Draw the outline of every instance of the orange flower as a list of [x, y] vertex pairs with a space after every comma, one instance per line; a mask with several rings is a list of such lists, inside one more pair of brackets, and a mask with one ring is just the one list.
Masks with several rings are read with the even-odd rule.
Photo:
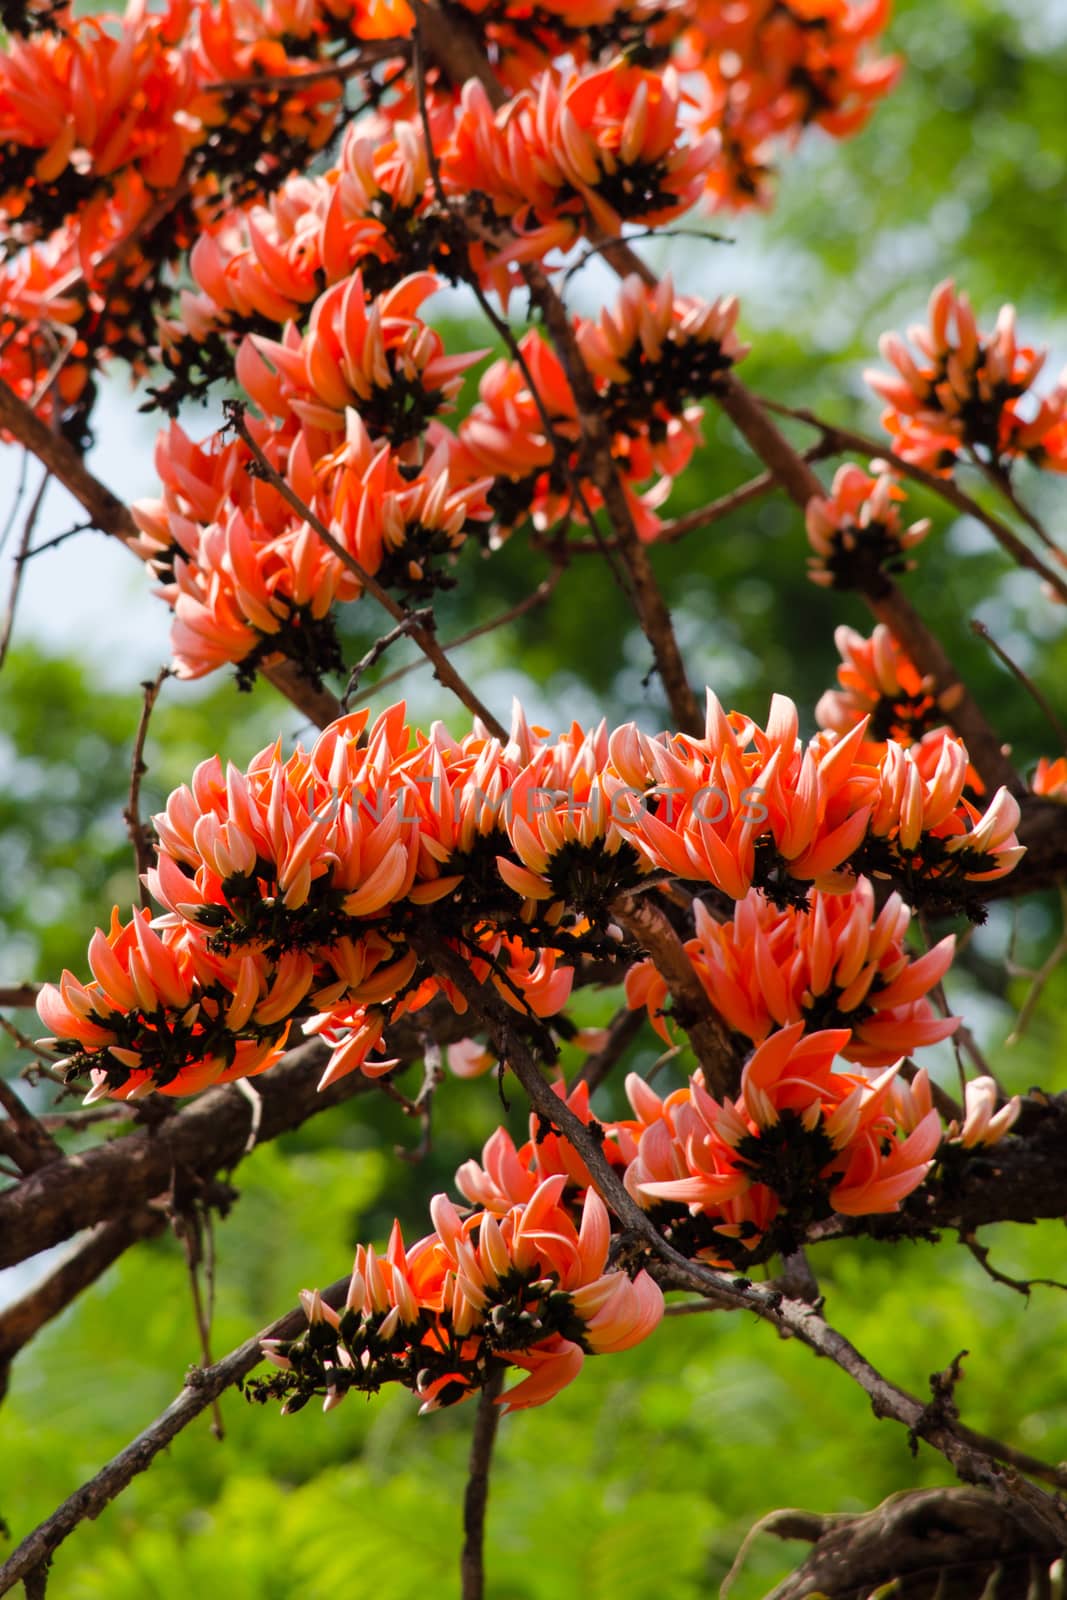
[[767, 203], [770, 165], [779, 145], [794, 145], [807, 125], [816, 124], [835, 137], [846, 137], [861, 128], [879, 99], [894, 86], [902, 66], [895, 58], [868, 59], [867, 52], [889, 21], [890, 0], [783, 0], [741, 0], [728, 6], [697, 5], [683, 40], [680, 66], [703, 77], [700, 126], [720, 133], [723, 153], [708, 175], [708, 191], [712, 204], [734, 208]]
[[[758, 1044], [774, 1029], [802, 1021], [806, 1028], [849, 1027], [853, 1034], [840, 1053], [867, 1068], [883, 1067], [953, 1033], [959, 1019], [938, 1017], [924, 997], [942, 979], [953, 958], [955, 939], [950, 935], [923, 956], [911, 959], [903, 946], [911, 914], [895, 892], [876, 915], [872, 883], [861, 877], [853, 890], [838, 895], [813, 892], [806, 906], [777, 909], [756, 890], [736, 905], [732, 922], [717, 924], [699, 899], [694, 905], [697, 936], [684, 947], [711, 1003], [731, 1028]], [[651, 963], [637, 964], [626, 976], [627, 997], [632, 1007], [645, 1005], [656, 1029], [670, 1043], [662, 1017], [668, 987]]]
[[370, 433], [387, 437], [397, 446], [421, 434], [428, 420], [459, 392], [464, 370], [483, 356], [483, 351], [446, 356], [440, 336], [416, 316], [417, 310], [439, 285], [432, 272], [413, 274], [368, 304], [359, 271], [346, 282], [335, 284], [315, 301], [304, 336], [291, 324], [282, 342], [251, 335], [245, 344], [239, 374], [244, 387], [266, 415], [279, 415], [278, 404], [308, 425], [328, 433], [343, 430], [345, 409], [356, 408]]
[[46, 984], [38, 997], [38, 1013], [62, 1045], [74, 1047], [67, 1066], [92, 1078], [87, 1104], [107, 1094], [120, 1099], [136, 1098], [155, 1090], [170, 1095], [192, 1094], [211, 1084], [263, 1072], [283, 1055], [289, 1020], [309, 990], [313, 966], [306, 956], [290, 955], [270, 963], [258, 948], [224, 960], [209, 951], [202, 936], [186, 926], [153, 931], [149, 912], [136, 911], [124, 927], [115, 908], [108, 935], [98, 929], [88, 949], [93, 980], [85, 986], [66, 970], [58, 986]]
[[940, 472], [951, 472], [959, 453], [968, 447], [996, 466], [1020, 455], [1031, 455], [1038, 464], [1058, 451], [1042, 445], [1067, 419], [1067, 383], [1063, 382], [1025, 417], [1020, 412], [1018, 401], [1030, 392], [1044, 364], [1045, 354], [1017, 343], [1014, 307], [1002, 307], [993, 335], [981, 334], [967, 295], [957, 293], [951, 279], [935, 287], [929, 302], [929, 326], [909, 328], [907, 337], [921, 354], [918, 361], [898, 334], [886, 333], [879, 342], [882, 354], [896, 369], [895, 377], [869, 371], [865, 376], [869, 385], [889, 404], [882, 423], [894, 437], [894, 449], [905, 459]]
[[456, 1402], [484, 1383], [491, 1362], [523, 1368], [530, 1375], [500, 1399], [509, 1411], [542, 1404], [578, 1375], [586, 1354], [626, 1350], [654, 1331], [664, 1311], [662, 1294], [648, 1274], [607, 1271], [611, 1232], [607, 1210], [595, 1190], [588, 1190], [577, 1225], [561, 1202], [564, 1179], [556, 1176], [540, 1183], [529, 1197], [500, 1216], [478, 1211], [463, 1219], [445, 1195], [437, 1195], [429, 1206], [436, 1231], [406, 1250], [397, 1224], [384, 1257], [359, 1246], [344, 1311], [333, 1312], [316, 1293], [301, 1293], [310, 1332], [299, 1341], [267, 1341], [263, 1352], [284, 1376], [269, 1381], [263, 1392], [289, 1396], [288, 1407], [321, 1393], [329, 1410], [351, 1389], [375, 1390], [386, 1380], [399, 1381], [419, 1395], [422, 1414]]
[[465, 84], [452, 141], [442, 155], [442, 175], [453, 193], [485, 193], [498, 216], [512, 221], [517, 237], [504, 251], [508, 259], [540, 259], [553, 247], [568, 248], [589, 224], [616, 235], [625, 221], [662, 222], [688, 209], [700, 193], [706, 168], [714, 152], [714, 140], [685, 143], [680, 123], [681, 91], [673, 67], [653, 73], [619, 58], [605, 67], [562, 76], [552, 67], [541, 75], [536, 89], [524, 90], [499, 111], [494, 111], [483, 86], [475, 79]]
[[1067, 800], [1067, 757], [1059, 757], [1052, 760], [1045, 757], [1040, 757], [1031, 785], [1032, 792], [1051, 798]]
[[810, 580], [823, 587], [842, 589], [867, 587], [880, 571], [897, 573], [911, 570], [914, 564], [906, 558], [908, 552], [924, 539], [932, 524], [927, 518], [903, 528], [899, 507], [907, 496], [888, 471], [873, 478], [851, 463], [837, 470], [830, 497], [810, 500], [806, 512], [808, 538], [815, 555], [808, 560]]

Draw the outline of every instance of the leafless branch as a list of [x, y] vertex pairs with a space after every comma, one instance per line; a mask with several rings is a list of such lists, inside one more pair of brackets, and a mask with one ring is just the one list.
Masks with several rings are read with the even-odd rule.
[[614, 1016], [607, 1030], [607, 1038], [600, 1050], [588, 1056], [575, 1081], [586, 1083], [591, 1093], [604, 1081], [643, 1028], [645, 1021], [644, 1012], [624, 1006]]
[[7, 608], [0, 630], [0, 668], [2, 668], [7, 655], [13, 633], [19, 594], [24, 571], [26, 557], [29, 552], [37, 519], [43, 503], [50, 479], [47, 470], [43, 475], [24, 522], [17, 550], [14, 557], [12, 577]]
[[[709, 526], [751, 503], [762, 498], [779, 486], [777, 476], [769, 470], [708, 504], [662, 525], [657, 536], [657, 544], [672, 543], [691, 533]], [[822, 459], [832, 453], [823, 441], [803, 453], [803, 459], [809, 463]]]
[[469, 1461], [468, 1477], [464, 1499], [464, 1541], [461, 1554], [461, 1600], [484, 1600], [484, 1538], [492, 1453], [501, 1413], [497, 1400], [502, 1388], [505, 1367], [496, 1362], [478, 1398]]
[[[537, 587], [508, 609], [483, 623], [469, 629], [443, 644], [440, 648], [447, 653], [493, 632], [526, 614], [548, 600], [566, 569], [564, 563], [556, 563]], [[377, 680], [373, 687], [376, 692], [390, 686], [425, 663], [417, 660], [397, 669]]]
[[372, 668], [394, 642], [408, 635], [415, 626], [433, 625], [433, 613], [428, 609], [422, 609], [411, 613], [386, 634], [377, 639], [364, 655], [352, 668], [341, 701], [342, 710], [346, 712], [364, 674]]
[[824, 421], [808, 409], [791, 407], [761, 396], [758, 403], [775, 413], [788, 416], [819, 431], [824, 441], [842, 451], [852, 451], [883, 460], [893, 471], [918, 483], [961, 512], [984, 524], [1016, 563], [1032, 571], [1067, 600], [1067, 579], [1045, 564], [1008, 525], [963, 490], [951, 478], [943, 478], [901, 458], [885, 445], [857, 431]]
[[995, 639], [987, 626], [976, 618], [971, 620], [971, 630], [985, 642], [1027, 692], [1042, 712], [1060, 743], [1061, 749], [1067, 754], [1067, 730], [1048, 700], [1030, 676], [1024, 672]]
[[[50, 1562], [56, 1550], [83, 1520], [96, 1518], [173, 1439], [224, 1392], [244, 1379], [262, 1360], [261, 1341], [266, 1338], [292, 1338], [302, 1331], [306, 1320], [302, 1311], [296, 1308], [206, 1369], [191, 1367], [181, 1392], [162, 1414], [27, 1537], [0, 1568], [0, 1596]], [[334, 1307], [342, 1304], [350, 1282], [348, 1276], [323, 1291], [323, 1299]]]
[[170, 674], [170, 669], [162, 666], [154, 680], [143, 682], [143, 701], [131, 761], [131, 770], [128, 800], [123, 816], [134, 853], [141, 905], [145, 909], [151, 909], [151, 899], [144, 881], [145, 876], [153, 866], [155, 855], [149, 833], [141, 819], [139, 808], [141, 781], [148, 769], [143, 758], [150, 720], [163, 683]]
[[622, 928], [651, 956], [657, 970], [665, 979], [674, 1003], [674, 1016], [687, 1033], [712, 1093], [720, 1096], [736, 1094], [742, 1065], [727, 1025], [715, 1009], [696, 973], [680, 938], [662, 908], [647, 893], [620, 896], [613, 904], [612, 912]]
[[0, 1007], [19, 1009], [29, 1009], [35, 1007], [36, 999], [40, 986], [34, 983], [0, 986]]

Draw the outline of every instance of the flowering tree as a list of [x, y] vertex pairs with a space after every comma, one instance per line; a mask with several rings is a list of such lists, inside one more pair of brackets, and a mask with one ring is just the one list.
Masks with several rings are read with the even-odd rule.
[[[943, 1456], [965, 1483], [850, 1523], [809, 1522], [812, 1556], [786, 1593], [855, 1594], [913, 1573], [1050, 1586], [1067, 1539], [1063, 1470], [967, 1427], [956, 1408], [957, 1359], [920, 1399], [881, 1374], [828, 1320], [807, 1250], [847, 1238], [929, 1241], [946, 1230], [984, 1258], [980, 1227], [1065, 1214], [1067, 1097], [1005, 1095], [940, 988], [961, 939], [994, 900], [1040, 893], [1067, 872], [1067, 757], [1022, 775], [937, 634], [898, 585], [932, 526], [906, 508], [913, 484], [979, 519], [1033, 584], [1067, 601], [1064, 555], [1021, 496], [1020, 469], [1067, 472], [1067, 382], [1049, 383], [1006, 307], [988, 332], [952, 281], [934, 289], [926, 326], [884, 336], [870, 387], [886, 404], [881, 441], [797, 410], [807, 452], [778, 426], [785, 407], [745, 386], [737, 298], [705, 300], [652, 273], [634, 243], [692, 213], [771, 205], [777, 165], [811, 128], [847, 137], [892, 89], [902, 64], [880, 52], [886, 0], [704, 0], [267, 4], [187, 0], [99, 19], [12, 0], [0, 73], [0, 215], [4, 236], [0, 425], [148, 568], [171, 613], [172, 672], [189, 679], [230, 668], [243, 690], [265, 676], [318, 730], [288, 752], [277, 739], [243, 767], [211, 754], [147, 824], [138, 806], [145, 737], [161, 681], [147, 687], [125, 813], [144, 894], [88, 941], [88, 979], [67, 971], [34, 994], [48, 1034], [34, 1071], [128, 1108], [128, 1131], [69, 1155], [10, 1085], [2, 1088], [11, 1183], [0, 1194], [6, 1265], [97, 1225], [72, 1259], [0, 1319], [5, 1360], [162, 1217], [151, 1203], [184, 1172], [204, 1195], [254, 1146], [357, 1094], [389, 1093], [429, 1131], [443, 1066], [529, 1100], [528, 1140], [499, 1127], [431, 1202], [424, 1236], [359, 1246], [352, 1271], [191, 1380], [161, 1419], [27, 1537], [0, 1570], [0, 1588], [43, 1593], [52, 1552], [231, 1384], [288, 1412], [402, 1384], [426, 1413], [470, 1399], [474, 1428], [462, 1593], [479, 1596], [489, 1461], [499, 1415], [548, 1403], [585, 1364], [653, 1337], [666, 1305], [751, 1312], [845, 1370], [883, 1415]], [[874, 632], [838, 628], [839, 683], [819, 700], [811, 737], [782, 693], [761, 722], [693, 689], [653, 549], [698, 534], [738, 507], [777, 492], [794, 504], [814, 585], [862, 597]], [[521, 605], [545, 607], [579, 567], [621, 587], [645, 636], [669, 728], [501, 721], [437, 638], [434, 601], [510, 540], [549, 554], [550, 572]], [[126, 508], [84, 466], [98, 372], [125, 361], [168, 421], [157, 438], [158, 497]], [[406, 637], [458, 702], [454, 726], [413, 727], [403, 703], [352, 710], [361, 678]], [[669, 518], [665, 505], [721, 410], [761, 464], [760, 475], [699, 512]], [[426, 304], [446, 284], [474, 296], [498, 352], [457, 426], [446, 420], [482, 350], [449, 349]], [[667, 1092], [628, 1074], [629, 1115], [607, 1117], [591, 1101], [647, 1027], [689, 1068]], [[575, 268], [602, 257], [619, 281], [599, 316], [576, 315], [566, 301]], [[577, 989], [624, 985], [624, 1005], [594, 1034], [568, 1015]], [[353, 665], [337, 623], [347, 606], [389, 621]], [[222, 392], [225, 425], [197, 441], [177, 419], [181, 405]], [[950, 1091], [911, 1056], [954, 1038], [961, 1082]], [[566, 1081], [562, 1045], [585, 1058]], [[949, 1529], [933, 1555], [924, 1528]]]

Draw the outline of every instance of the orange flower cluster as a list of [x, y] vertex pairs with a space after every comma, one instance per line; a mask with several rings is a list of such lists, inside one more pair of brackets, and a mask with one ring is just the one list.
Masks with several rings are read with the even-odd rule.
[[692, 20], [683, 40], [680, 65], [701, 77], [700, 127], [715, 131], [721, 142], [720, 159], [709, 169], [708, 190], [712, 205], [733, 209], [768, 202], [772, 161], [780, 145], [794, 146], [805, 128], [814, 124], [835, 137], [845, 137], [861, 129], [878, 101], [893, 88], [902, 68], [898, 58], [870, 58], [869, 52], [889, 21], [890, 0], [738, 0], [731, 4], [692, 5]]
[[[300, 1294], [309, 1328], [298, 1339], [263, 1341], [263, 1354], [279, 1372], [250, 1386], [252, 1399], [283, 1399], [290, 1414], [318, 1396], [330, 1411], [351, 1391], [376, 1392], [387, 1382], [398, 1382], [419, 1396], [423, 1413], [459, 1402], [486, 1383], [494, 1366], [516, 1366], [529, 1375], [498, 1401], [509, 1411], [544, 1404], [579, 1374], [586, 1354], [625, 1351], [653, 1332], [664, 1314], [662, 1294], [648, 1273], [610, 1269], [611, 1220], [581, 1157], [569, 1141], [533, 1113], [527, 1142], [518, 1148], [503, 1126], [456, 1173], [456, 1185], [470, 1207], [461, 1213], [444, 1194], [430, 1202], [434, 1231], [407, 1249], [396, 1223], [384, 1256], [359, 1245], [344, 1306], [334, 1311], [315, 1290]], [[605, 1154], [636, 1201], [677, 1248], [721, 1267], [740, 1267], [795, 1246], [809, 1225], [832, 1214], [867, 1215], [896, 1211], [930, 1171], [944, 1136], [925, 1071], [904, 1082], [898, 1061], [880, 1073], [840, 1070], [834, 1058], [850, 1044], [848, 1028], [804, 1033], [804, 1022], [792, 1022], [757, 1047], [744, 1068], [737, 1100], [716, 1101], [698, 1073], [662, 1100], [636, 1073], [625, 1080], [633, 1117], [594, 1124]], [[996, 1143], [1008, 1133], [1019, 1113], [1018, 1098], [997, 1109], [996, 1084], [984, 1077], [967, 1085], [965, 1124], [948, 1128], [948, 1138], [965, 1149]], [[554, 1091], [586, 1125], [592, 1121], [587, 1086], [580, 1082], [569, 1097], [559, 1082]]]
[[[884, 5], [810, 0], [700, 8], [693, 0], [521, 4], [516, 0], [461, 0], [513, 99], [497, 111], [476, 79], [458, 92], [431, 62], [425, 95], [439, 179], [455, 209], [440, 206], [406, 48], [415, 18], [404, 0], [170, 0], [157, 12], [139, 0], [121, 15], [75, 17], [69, 7], [12, 2], [3, 12], [15, 36], [0, 62], [0, 225], [16, 258], [3, 283], [8, 312], [0, 341], [0, 378], [83, 443], [97, 366], [117, 354], [142, 372], [159, 352], [175, 376], [151, 393], [174, 416], [181, 401], [233, 376], [233, 350], [247, 333], [271, 339], [289, 318], [301, 326], [319, 295], [360, 268], [373, 295], [428, 267], [459, 282], [473, 273], [506, 303], [520, 263], [632, 221], [654, 226], [685, 212], [708, 188], [717, 204], [750, 200], [749, 168], [765, 160], [770, 142], [793, 138], [812, 120], [836, 133], [849, 132], [893, 77], [892, 63], [863, 64], [863, 52], [884, 22]], [[351, 79], [371, 108], [348, 130], [338, 162], [316, 179], [297, 175], [335, 130]], [[177, 268], [191, 248], [195, 291], [179, 287]], [[401, 53], [375, 70], [392, 39]]]
[[422, 1414], [460, 1401], [485, 1383], [492, 1366], [515, 1366], [529, 1375], [500, 1399], [507, 1411], [544, 1404], [579, 1374], [586, 1355], [625, 1351], [652, 1333], [664, 1314], [663, 1294], [645, 1270], [632, 1277], [607, 1265], [611, 1234], [608, 1212], [596, 1190], [588, 1188], [580, 1207], [568, 1202], [564, 1175], [543, 1178], [525, 1198], [498, 1212], [476, 1209], [462, 1216], [446, 1196], [439, 1193], [429, 1205], [435, 1231], [406, 1249], [397, 1223], [383, 1257], [359, 1245], [345, 1306], [337, 1313], [316, 1292], [301, 1295], [310, 1327], [298, 1341], [264, 1341], [263, 1352], [282, 1375], [252, 1387], [253, 1398], [286, 1397], [285, 1412], [294, 1412], [318, 1394], [329, 1411], [351, 1391], [376, 1392], [385, 1382], [399, 1382], [420, 1397]]
[[551, 67], [497, 112], [477, 78], [465, 83], [452, 137], [441, 158], [442, 177], [452, 193], [486, 195], [492, 219], [511, 224], [504, 257], [513, 260], [540, 260], [552, 248], [568, 249], [591, 227], [616, 236], [626, 221], [655, 226], [687, 211], [699, 199], [716, 147], [710, 136], [689, 144], [682, 131], [680, 85], [672, 67], [650, 72], [620, 57], [607, 66], [564, 74]]
[[829, 497], [812, 499], [805, 510], [808, 536], [814, 555], [808, 559], [809, 578], [819, 586], [839, 589], [870, 588], [880, 572], [901, 573], [912, 569], [914, 563], [907, 559], [908, 553], [926, 537], [932, 523], [927, 518], [904, 528], [899, 507], [907, 498], [894, 477], [884, 470], [875, 478], [850, 462], [837, 470]]
[[[154, 820], [159, 852], [146, 884], [165, 912], [147, 936], [144, 916], [95, 937], [90, 953], [95, 981], [83, 986], [69, 973], [42, 993], [42, 1017], [72, 1053], [72, 1067], [122, 1097], [155, 1081], [181, 1094], [237, 1066], [236, 1039], [272, 1042], [297, 1013], [332, 1047], [323, 1083], [354, 1070], [382, 1073], [393, 1063], [371, 1060], [390, 1021], [443, 994], [459, 1014], [468, 1009], [465, 994], [418, 955], [419, 934], [441, 939], [518, 1011], [540, 1018], [555, 1017], [568, 1000], [577, 955], [620, 958], [611, 902], [654, 867], [745, 902], [753, 885], [781, 904], [807, 904], [810, 888], [848, 889], [869, 857], [883, 876], [897, 876], [912, 903], [974, 907], [981, 882], [1009, 871], [1021, 852], [1013, 836], [1018, 804], [1001, 790], [983, 815], [962, 796], [967, 754], [947, 739], [932, 776], [925, 776], [910, 752], [889, 740], [876, 766], [859, 761], [866, 726], [800, 743], [792, 703], [777, 697], [766, 731], [710, 697], [704, 738], [576, 726], [554, 741], [517, 713], [507, 745], [476, 730], [457, 742], [440, 726], [415, 735], [400, 703], [370, 723], [366, 710], [344, 717], [284, 761], [278, 743], [262, 751], [244, 771], [206, 760]], [[793, 1004], [877, 1008], [858, 1047], [894, 1049], [898, 1023], [914, 1043], [926, 1042], [932, 1023], [918, 1002], [947, 962], [947, 946], [908, 967], [901, 943], [907, 916], [897, 901], [872, 923], [868, 888], [860, 884], [851, 900], [819, 902], [809, 922], [742, 910], [734, 945], [753, 943], [757, 985], [772, 1019], [789, 1020]], [[711, 971], [710, 923], [698, 928]], [[788, 975], [787, 929], [800, 965]]]
[[222, 956], [194, 927], [180, 921], [156, 929], [148, 912], [136, 911], [125, 927], [115, 910], [108, 935], [97, 929], [88, 949], [93, 981], [85, 986], [66, 970], [58, 986], [44, 985], [37, 1008], [45, 1025], [74, 1050], [78, 1066], [89, 1071], [91, 1082], [86, 1104], [110, 1094], [127, 1100], [157, 1091], [170, 1095], [186, 1095], [218, 1082], [257, 1075], [281, 1058], [288, 1038], [290, 1017], [306, 995], [314, 974], [311, 960], [304, 953], [288, 953], [270, 965], [257, 950]]
[[[717, 378], [748, 352], [734, 334], [739, 307], [734, 296], [710, 303], [676, 295], [668, 274], [653, 291], [634, 276], [625, 280], [615, 307], [603, 309], [598, 320], [575, 318], [575, 339], [596, 387], [600, 411], [612, 432], [612, 448], [638, 535], [644, 542], [654, 542], [662, 526], [656, 510], [669, 495], [673, 478], [687, 467], [699, 438], [700, 407], [686, 402], [714, 391]], [[602, 504], [599, 490], [580, 470], [582, 427], [577, 404], [558, 355], [541, 334], [532, 329], [519, 344], [523, 362], [504, 360], [494, 363], [481, 379], [478, 402], [460, 427], [460, 441], [472, 470], [494, 479], [487, 495], [502, 534], [529, 516], [539, 529], [566, 515], [580, 521]], [[652, 487], [639, 488], [654, 476]]]
[[[837, 626], [834, 636], [842, 661], [837, 673], [839, 689], [825, 691], [814, 708], [818, 727], [844, 735], [864, 719], [868, 719], [864, 759], [878, 761], [883, 757], [888, 739], [909, 749], [924, 779], [932, 780], [947, 740], [961, 747], [957, 734], [942, 720], [953, 707], [959, 689], [950, 689], [936, 696], [932, 681], [920, 673], [886, 625], [878, 623], [869, 639], [846, 625]], [[972, 797], [985, 794], [985, 786], [975, 767], [967, 765], [966, 790]]]
[[951, 279], [935, 287], [929, 303], [929, 325], [908, 328], [908, 338], [920, 354], [918, 360], [897, 333], [885, 333], [880, 340], [881, 355], [896, 368], [895, 376], [873, 371], [865, 374], [868, 384], [889, 405], [881, 420], [894, 439], [894, 450], [904, 459], [939, 473], [950, 473], [961, 455], [968, 451], [1001, 470], [1021, 456], [1048, 470], [1067, 471], [1067, 373], [1052, 392], [1039, 399], [1032, 392], [1046, 355], [1018, 343], [1014, 307], [1002, 307], [992, 336], [980, 332], [967, 295], [957, 292]]
[[[876, 911], [873, 885], [862, 876], [853, 890], [836, 895], [813, 891], [804, 906], [779, 909], [755, 890], [736, 904], [732, 922], [718, 923], [701, 901], [694, 902], [696, 937], [684, 946], [711, 1004], [731, 1029], [758, 1044], [774, 1030], [802, 1021], [806, 1028], [849, 1028], [852, 1036], [839, 1050], [849, 1060], [869, 1068], [880, 1068], [953, 1034], [959, 1019], [938, 1017], [925, 997], [951, 966], [956, 940], [950, 935], [921, 957], [910, 957], [904, 945], [911, 914], [896, 892]], [[635, 964], [626, 977], [626, 993], [631, 1009], [646, 1006], [654, 1026], [667, 1043], [672, 1043], [663, 1017], [668, 985], [652, 962]]]
[[963, 796], [968, 767], [966, 751], [952, 738], [942, 739], [934, 766], [894, 741], [866, 747], [867, 725], [865, 718], [845, 735], [822, 731], [805, 747], [799, 740], [797, 710], [790, 700], [775, 695], [766, 730], [738, 713], [726, 714], [709, 690], [705, 737], [698, 740], [682, 734], [651, 739], [631, 725], [615, 730], [610, 745], [613, 768], [625, 787], [612, 795], [616, 826], [657, 867], [685, 879], [709, 883], [736, 901], [754, 886], [783, 903], [806, 895], [809, 882], [833, 890], [849, 886], [841, 868], [883, 875], [908, 883], [912, 903], [966, 910], [967, 883], [1009, 872], [1022, 853], [1013, 833], [1019, 819], [1018, 804], [1005, 788], [998, 791], [984, 816]]
[[874, 1076], [835, 1070], [835, 1057], [849, 1041], [848, 1029], [805, 1033], [803, 1021], [784, 1026], [761, 1044], [745, 1064], [738, 1100], [719, 1102], [708, 1093], [698, 1072], [685, 1087], [661, 1099], [634, 1074], [626, 1082], [635, 1113], [637, 1153], [624, 1175], [628, 1190], [688, 1254], [698, 1253], [720, 1265], [740, 1264], [758, 1246], [792, 1248], [806, 1226], [835, 1212], [856, 1216], [893, 1211], [924, 1180], [943, 1136], [925, 1072], [920, 1071], [909, 1085], [898, 1082], [899, 1062]]
[[[258, 449], [363, 571], [420, 596], [448, 578], [437, 570], [488, 517], [487, 480], [465, 469], [452, 434], [437, 420], [479, 352], [447, 356], [439, 336], [417, 313], [438, 284], [430, 272], [404, 279], [388, 292], [368, 302], [359, 271], [315, 299], [305, 335], [289, 322], [281, 342], [248, 334], [237, 355], [237, 374], [264, 416], [248, 425]], [[228, 662], [239, 663], [239, 681], [248, 681], [257, 665], [287, 654], [312, 677], [341, 664], [332, 627], [331, 606], [362, 594], [362, 581], [270, 485], [257, 479], [254, 457], [245, 442], [215, 436], [199, 447], [174, 423], [157, 441], [156, 461], [164, 486], [164, 497], [132, 508], [142, 535], [136, 547], [164, 582], [160, 592], [176, 613], [172, 641], [177, 674], [195, 678]]]

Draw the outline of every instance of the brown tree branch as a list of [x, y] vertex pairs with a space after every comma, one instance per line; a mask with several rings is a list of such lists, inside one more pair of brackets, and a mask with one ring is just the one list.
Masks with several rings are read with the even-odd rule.
[[483, 1600], [485, 1589], [484, 1554], [485, 1523], [489, 1491], [489, 1477], [493, 1448], [501, 1415], [497, 1400], [502, 1388], [505, 1371], [503, 1364], [493, 1363], [486, 1383], [479, 1395], [473, 1430], [467, 1482], [464, 1499], [464, 1541], [461, 1554], [461, 1600]]
[[140, 1207], [95, 1228], [85, 1240], [78, 1243], [48, 1275], [17, 1301], [0, 1311], [0, 1397], [5, 1392], [10, 1365], [16, 1354], [51, 1320], [97, 1279], [136, 1242], [158, 1234], [166, 1225], [166, 1213], [160, 1208]]
[[808, 409], [791, 407], [760, 396], [759, 404], [776, 413], [788, 416], [819, 431], [823, 442], [838, 452], [856, 452], [885, 461], [894, 472], [921, 485], [956, 509], [985, 525], [1016, 563], [1032, 571], [1057, 592], [1061, 599], [1067, 600], [1067, 579], [1048, 566], [1008, 525], [960, 488], [951, 478], [944, 478], [898, 456], [887, 446], [857, 431], [824, 421]]
[[[183, 1389], [166, 1410], [26, 1538], [0, 1568], [0, 1596], [38, 1572], [45, 1571], [57, 1548], [85, 1519], [95, 1519], [175, 1437], [229, 1388], [243, 1380], [262, 1360], [261, 1343], [264, 1338], [292, 1339], [302, 1331], [306, 1321], [302, 1309], [294, 1309], [207, 1369], [190, 1368]], [[347, 1276], [322, 1292], [322, 1299], [334, 1307], [342, 1305], [351, 1279]]]
[[674, 1003], [674, 1018], [686, 1031], [702, 1068], [710, 1091], [720, 1098], [736, 1094], [742, 1065], [729, 1028], [714, 1007], [694, 969], [680, 937], [662, 908], [648, 895], [629, 894], [618, 897], [612, 904], [612, 913], [625, 932], [649, 954], [657, 970], [665, 979]]
[[[817, 1592], [829, 1600], [878, 1593], [905, 1600], [937, 1594], [940, 1600], [975, 1600], [984, 1593], [1026, 1596], [1031, 1600], [1050, 1600], [1051, 1587], [1040, 1582], [1058, 1552], [1054, 1540], [1035, 1538], [1011, 1507], [1000, 1504], [992, 1494], [975, 1488], [933, 1488], [896, 1494], [870, 1513], [820, 1516], [790, 1511], [772, 1513], [752, 1530], [734, 1567], [737, 1572], [753, 1537], [764, 1531], [786, 1540], [805, 1539], [815, 1546], [800, 1567], [769, 1594], [766, 1600], [800, 1600]], [[999, 1570], [999, 1578], [990, 1590], [986, 1586]]]
[[170, 668], [162, 667], [154, 680], [143, 682], [144, 697], [131, 759], [131, 772], [128, 798], [123, 816], [134, 853], [141, 908], [151, 910], [151, 898], [145, 883], [145, 876], [154, 865], [155, 855], [149, 830], [142, 821], [139, 807], [141, 783], [147, 769], [144, 758], [145, 743], [152, 714], [164, 681], [170, 674]]

